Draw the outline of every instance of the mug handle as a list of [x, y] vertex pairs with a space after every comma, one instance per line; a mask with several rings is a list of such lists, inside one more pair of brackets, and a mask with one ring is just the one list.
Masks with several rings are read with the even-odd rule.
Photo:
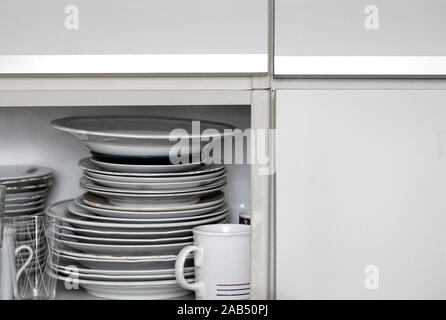
[[27, 250], [29, 254], [27, 261], [23, 264], [17, 272], [16, 275], [16, 280], [17, 282], [20, 277], [20, 276], [24, 270], [28, 267], [31, 262], [33, 258], [33, 251], [30, 246], [24, 245], [22, 245], [15, 249], [15, 256], [17, 256], [19, 252], [23, 250]]
[[204, 293], [204, 284], [202, 281], [198, 281], [190, 283], [185, 280], [184, 273], [184, 265], [187, 257], [190, 253], [195, 252], [195, 267], [197, 268], [202, 267], [203, 261], [203, 250], [199, 247], [195, 245], [190, 245], [183, 248], [178, 255], [175, 265], [175, 275], [176, 279], [181, 287], [188, 290], [195, 291], [197, 298], [203, 297]]

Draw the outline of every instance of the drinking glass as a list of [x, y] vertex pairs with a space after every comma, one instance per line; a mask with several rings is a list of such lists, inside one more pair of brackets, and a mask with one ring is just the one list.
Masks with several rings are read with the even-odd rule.
[[4, 245], [8, 246], [9, 252], [10, 270], [12, 282], [13, 295], [16, 300], [46, 300], [55, 299], [57, 279], [51, 276], [51, 266], [58, 264], [58, 256], [55, 251], [59, 242], [57, 239], [59, 233], [57, 229], [59, 228], [56, 219], [44, 216], [17, 216], [19, 217], [5, 218]]

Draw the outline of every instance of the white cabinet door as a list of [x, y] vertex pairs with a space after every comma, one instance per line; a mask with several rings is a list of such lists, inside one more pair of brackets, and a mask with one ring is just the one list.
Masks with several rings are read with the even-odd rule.
[[276, 282], [278, 299], [446, 299], [446, 91], [436, 90], [351, 90], [317, 90], [287, 91], [277, 91], [277, 243]]
[[446, 0], [320, 0], [316, 1], [300, 0], [275, 0], [275, 75], [280, 76], [339, 76], [446, 76], [446, 43], [444, 33], [446, 29]]
[[1, 0], [0, 5], [0, 73], [213, 73], [260, 73], [267, 72], [267, 16], [268, 0], [127, 0], [75, 0], [71, 1], [51, 0]]

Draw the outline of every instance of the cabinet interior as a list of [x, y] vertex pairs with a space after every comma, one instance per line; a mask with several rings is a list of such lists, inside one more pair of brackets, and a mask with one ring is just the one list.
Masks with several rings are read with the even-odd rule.
[[[81, 170], [78, 166], [78, 162], [81, 158], [89, 156], [89, 152], [75, 136], [58, 131], [50, 126], [50, 121], [57, 118], [72, 116], [99, 116], [103, 115], [140, 116], [157, 116], [183, 118], [215, 121], [229, 123], [243, 130], [250, 127], [251, 119], [249, 106], [239, 106], [84, 106], [62, 107], [8, 107], [0, 108], [0, 165], [21, 164], [32, 164], [46, 166], [56, 169], [56, 179], [49, 200], [49, 204], [66, 199], [73, 198], [82, 193], [78, 182], [81, 175]], [[225, 191], [230, 209], [229, 223], [238, 223], [238, 217], [241, 211], [250, 211], [250, 164], [227, 164], [228, 174], [228, 182]]]

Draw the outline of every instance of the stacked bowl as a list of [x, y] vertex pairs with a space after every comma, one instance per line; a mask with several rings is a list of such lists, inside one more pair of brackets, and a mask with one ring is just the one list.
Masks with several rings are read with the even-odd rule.
[[39, 215], [43, 213], [48, 194], [53, 182], [53, 170], [49, 168], [36, 166], [24, 165], [9, 165], [7, 166], [0, 166], [0, 184], [6, 186], [5, 213], [7, 217], [30, 215]]
[[[172, 123], [183, 128], [191, 123], [181, 120], [142, 118], [70, 118], [53, 121], [55, 127], [79, 135], [93, 156], [80, 160], [79, 164], [83, 172], [79, 185], [85, 193], [75, 199], [56, 203], [47, 211], [48, 215], [61, 220], [61, 230], [58, 239], [61, 246], [57, 253], [60, 257], [60, 263], [53, 266], [55, 276], [62, 280], [71, 281], [73, 277], [91, 294], [100, 298], [123, 299], [166, 299], [186, 296], [191, 293], [179, 287], [175, 279], [174, 268], [176, 257], [180, 250], [193, 242], [192, 228], [200, 225], [226, 222], [228, 211], [223, 190], [226, 183], [226, 170], [224, 165], [204, 164], [201, 160], [172, 164], [169, 157], [169, 151], [172, 147], [167, 130]], [[185, 274], [188, 279], [193, 279], [193, 260], [189, 259]], [[197, 150], [192, 147], [185, 157], [190, 160]]]

